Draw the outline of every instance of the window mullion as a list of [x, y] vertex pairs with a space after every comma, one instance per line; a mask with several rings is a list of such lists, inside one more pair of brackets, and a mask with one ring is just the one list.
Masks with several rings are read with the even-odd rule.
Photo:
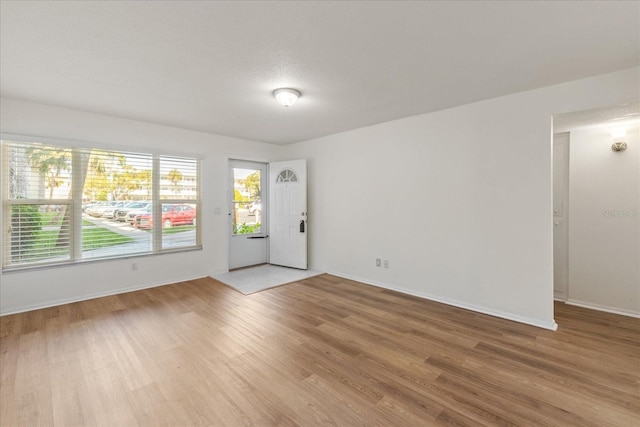
[[152, 229], [153, 249], [154, 253], [160, 252], [162, 248], [162, 207], [160, 199], [160, 183], [161, 179], [160, 168], [160, 157], [157, 155], [153, 155], [152, 180], [152, 209], [153, 225]]
[[71, 189], [72, 212], [71, 219], [71, 248], [72, 260], [80, 260], [82, 257], [82, 226], [83, 222], [82, 217], [82, 204], [84, 181], [86, 174], [86, 169], [88, 162], [88, 155], [76, 149], [72, 151]]

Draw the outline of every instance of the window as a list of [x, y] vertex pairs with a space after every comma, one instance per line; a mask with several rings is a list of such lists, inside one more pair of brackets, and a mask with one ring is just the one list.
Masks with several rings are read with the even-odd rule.
[[7, 269], [145, 254], [174, 250], [197, 248], [200, 244], [197, 216], [199, 205], [199, 161], [195, 159], [151, 154], [65, 147], [36, 143], [2, 141], [3, 255], [2, 260], [3, 269]]
[[266, 169], [264, 165], [254, 167], [256, 168], [242, 167], [232, 167], [233, 192], [232, 231], [232, 235], [257, 234], [262, 234], [262, 229], [261, 225], [263, 216], [262, 211], [261, 193], [262, 189], [262, 171]]
[[297, 174], [293, 170], [289, 168], [284, 168], [278, 175], [276, 179], [276, 183], [298, 182]]
[[[197, 164], [193, 159], [189, 159], [161, 156], [159, 160], [160, 182], [160, 197], [162, 201], [161, 207], [162, 243], [162, 248], [173, 248], [185, 246], [192, 246], [196, 244], [196, 237], [195, 228], [197, 224], [197, 207], [196, 203], [198, 191], [197, 184]], [[193, 232], [185, 232], [189, 230]]]

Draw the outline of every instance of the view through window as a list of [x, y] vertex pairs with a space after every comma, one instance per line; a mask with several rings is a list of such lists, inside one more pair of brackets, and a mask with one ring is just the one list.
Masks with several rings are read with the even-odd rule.
[[198, 159], [95, 149], [80, 149], [36, 143], [2, 141], [3, 221], [4, 236], [3, 268], [8, 268], [116, 257], [198, 247], [199, 165]]
[[233, 234], [261, 234], [262, 213], [261, 188], [261, 169], [233, 168], [233, 190], [234, 194], [233, 201]]

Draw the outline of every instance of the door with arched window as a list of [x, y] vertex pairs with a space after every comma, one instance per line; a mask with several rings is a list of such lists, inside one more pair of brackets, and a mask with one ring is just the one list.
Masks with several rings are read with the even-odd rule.
[[269, 168], [269, 254], [270, 264], [302, 269], [307, 269], [307, 174], [306, 160], [296, 160], [270, 163]]

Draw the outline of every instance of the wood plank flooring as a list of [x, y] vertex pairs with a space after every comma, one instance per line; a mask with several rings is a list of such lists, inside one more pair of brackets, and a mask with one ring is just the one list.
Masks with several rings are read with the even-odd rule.
[[246, 296], [208, 278], [30, 312], [0, 318], [0, 426], [313, 426], [324, 425], [347, 426], [514, 425], [519, 426], [638, 426], [640, 418], [640, 320], [556, 304], [557, 333], [487, 316], [324, 274], [289, 285]]

